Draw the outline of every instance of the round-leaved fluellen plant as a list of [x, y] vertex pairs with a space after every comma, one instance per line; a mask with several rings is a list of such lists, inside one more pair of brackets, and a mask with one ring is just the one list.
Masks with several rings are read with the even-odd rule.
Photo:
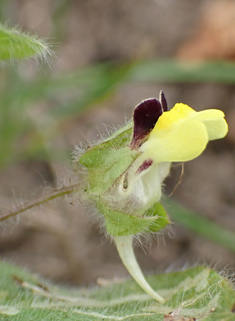
[[157, 232], [170, 223], [168, 216], [160, 202], [162, 193], [162, 183], [169, 173], [172, 162], [183, 162], [192, 160], [201, 154], [209, 141], [222, 138], [226, 135], [228, 128], [222, 111], [213, 109], [197, 112], [185, 104], [178, 103], [168, 112], [167, 103], [164, 95], [161, 91], [159, 99], [152, 98], [142, 101], [134, 110], [132, 120], [109, 137], [93, 147], [89, 147], [82, 154], [78, 151], [74, 153], [74, 160], [75, 168], [78, 164], [86, 168], [85, 175], [81, 190], [81, 198], [85, 201], [92, 201], [103, 218], [107, 232], [115, 242], [118, 252], [123, 263], [136, 282], [151, 296], [160, 302], [165, 300], [155, 292], [147, 282], [136, 260], [133, 249], [133, 237], [140, 234]]

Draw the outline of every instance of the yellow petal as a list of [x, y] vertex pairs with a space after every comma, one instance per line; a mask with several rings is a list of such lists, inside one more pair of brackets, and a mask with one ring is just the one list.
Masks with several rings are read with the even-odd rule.
[[155, 163], [164, 162], [172, 162], [187, 161], [191, 160], [195, 158], [201, 154], [205, 148], [208, 142], [208, 136], [207, 131], [205, 125], [201, 122], [196, 120], [190, 119], [180, 121], [177, 125], [172, 126], [166, 130], [164, 134], [159, 136], [151, 133], [148, 140], [142, 145], [140, 149], [144, 154], [145, 158], [149, 158], [153, 159]]
[[196, 112], [196, 111], [192, 109], [192, 108], [185, 104], [181, 103], [177, 103], [170, 111], [170, 112], [172, 111], [176, 112], [181, 115], [182, 118], [188, 118], [195, 114]]
[[228, 130], [228, 126], [224, 118], [224, 114], [222, 111], [214, 109], [210, 109], [212, 110], [207, 110], [196, 113], [193, 115], [193, 119], [201, 121], [206, 127], [208, 134], [209, 140], [213, 140], [222, 138], [227, 134]]
[[224, 114], [222, 111], [213, 109], [199, 112], [194, 111], [191, 107], [181, 103], [174, 106], [171, 110], [162, 114], [159, 118], [154, 128], [151, 132], [147, 141], [141, 146], [140, 151], [144, 152], [144, 157], [153, 159], [156, 162], [163, 162], [186, 161], [193, 159], [200, 155], [205, 148], [209, 140], [219, 139], [226, 135], [228, 128], [227, 124], [224, 118]]
[[163, 131], [167, 130], [173, 126], [174, 125], [197, 114], [192, 108], [184, 104], [180, 103], [178, 103], [169, 111], [163, 113], [159, 118], [155, 126], [150, 135], [160, 135], [159, 131]]

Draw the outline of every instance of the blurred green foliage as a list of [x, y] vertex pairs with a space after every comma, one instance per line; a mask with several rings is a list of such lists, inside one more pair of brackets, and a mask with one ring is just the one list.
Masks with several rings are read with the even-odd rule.
[[196, 213], [185, 207], [171, 200], [166, 200], [166, 207], [173, 222], [175, 221], [180, 224], [185, 226], [189, 229], [194, 233], [204, 237], [211, 241], [216, 243], [230, 250], [235, 252], [235, 236], [234, 232], [226, 229], [222, 226], [215, 223], [210, 220], [205, 218], [197, 213]]
[[[125, 66], [114, 66], [110, 64], [103, 64], [88, 67], [71, 73], [55, 76], [46, 74], [41, 74], [37, 78], [25, 80], [20, 76], [17, 70], [13, 67], [4, 68], [5, 77], [2, 76], [0, 90], [1, 101], [0, 116], [0, 139], [2, 151], [0, 155], [0, 166], [29, 157], [46, 158], [45, 148], [55, 136], [60, 134], [59, 124], [77, 116], [88, 108], [95, 105], [99, 101], [108, 97], [123, 80], [127, 75], [129, 69]], [[33, 109], [40, 104], [44, 104], [50, 107], [45, 109], [43, 115], [40, 115], [41, 121], [39, 125], [38, 116], [35, 116], [32, 122]], [[51, 148], [51, 158], [55, 153], [55, 149]], [[20, 145], [20, 150], [16, 147]]]
[[133, 70], [130, 76], [130, 80], [142, 82], [144, 83], [149, 82], [174, 83], [208, 83], [231, 84], [235, 84], [235, 63], [230, 61], [221, 61], [199, 62], [185, 62], [168, 59], [164, 60], [150, 61], [143, 62], [137, 65]]

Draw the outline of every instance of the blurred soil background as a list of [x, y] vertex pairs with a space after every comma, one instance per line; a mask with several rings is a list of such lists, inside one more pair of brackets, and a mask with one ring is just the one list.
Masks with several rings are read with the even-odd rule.
[[[56, 186], [78, 181], [78, 176], [72, 170], [71, 154], [75, 145], [87, 144], [131, 117], [134, 106], [145, 98], [158, 97], [159, 90], [163, 90], [171, 107], [177, 102], [183, 102], [198, 110], [217, 107], [225, 112], [230, 129], [226, 138], [220, 141], [211, 142], [205, 152], [199, 158], [185, 164], [185, 171], [182, 182], [178, 187], [172, 198], [202, 216], [222, 226], [225, 231], [235, 232], [235, 161], [234, 154], [235, 132], [235, 81], [228, 81], [222, 68], [220, 80], [206, 80], [199, 75], [196, 80], [182, 79], [174, 66], [175, 61], [187, 63], [196, 70], [204, 62], [219, 61], [234, 64], [235, 54], [235, 1], [218, 0], [137, 0], [0, 0], [0, 22], [19, 26], [23, 31], [32, 32], [47, 39], [55, 53], [46, 63], [33, 60], [16, 64], [9, 62], [1, 64], [0, 83], [0, 203], [2, 212], [26, 200], [33, 199], [51, 190]], [[0, 227], [0, 255], [2, 259], [18, 264], [53, 281], [77, 285], [94, 284], [98, 278], [111, 278], [128, 276], [113, 245], [101, 233], [93, 209], [80, 204], [72, 197], [66, 197], [3, 222]], [[207, 264], [220, 270], [225, 268], [234, 272], [235, 264], [235, 252], [227, 247], [211, 241], [174, 221], [170, 229], [141, 248], [136, 246], [137, 258], [146, 274], [180, 269], [197, 264]], [[181, 167], [174, 165], [164, 188], [165, 197], [170, 194], [179, 180]], [[169, 206], [168, 213], [175, 210]]]

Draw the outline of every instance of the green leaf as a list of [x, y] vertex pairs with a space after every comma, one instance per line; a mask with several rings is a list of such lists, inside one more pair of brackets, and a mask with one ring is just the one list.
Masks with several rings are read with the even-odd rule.
[[50, 320], [71, 320], [94, 321], [109, 320], [124, 321], [162, 321], [177, 320], [190, 321], [194, 320], [217, 321], [230, 321], [235, 320], [234, 308], [235, 294], [228, 280], [209, 268], [203, 267], [198, 267], [184, 271], [160, 275], [153, 275], [148, 277], [148, 282], [167, 300], [162, 304], [157, 302], [144, 293], [134, 281], [130, 280], [114, 283], [110, 282], [107, 287], [84, 289], [72, 289], [55, 286], [48, 282], [40, 279], [15, 266], [2, 262], [0, 266], [0, 314], [1, 320], [11, 321]]
[[45, 59], [47, 55], [51, 53], [46, 42], [41, 39], [37, 38], [36, 36], [30, 35], [25, 34], [14, 28], [10, 29], [0, 25], [0, 60], [4, 60], [18, 58], [27, 58], [33, 56], [39, 56]]

